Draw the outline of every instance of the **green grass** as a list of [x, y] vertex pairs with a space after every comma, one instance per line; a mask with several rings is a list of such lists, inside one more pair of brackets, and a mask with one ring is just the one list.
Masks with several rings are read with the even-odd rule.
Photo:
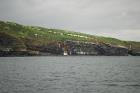
[[[28, 44], [29, 44], [37, 46], [46, 45], [51, 42], [55, 42], [62, 41], [62, 42], [68, 40], [72, 40], [88, 42], [101, 43], [99, 44], [105, 43], [107, 44], [120, 46], [129, 47], [131, 44], [132, 46], [132, 48], [139, 49], [140, 49], [140, 42], [128, 41], [124, 41], [117, 39], [108, 37], [104, 37], [92, 35], [76, 32], [69, 31], [57, 29], [52, 29], [46, 28], [35, 26], [26, 26], [22, 25], [12, 22], [8, 22], [0, 21], [0, 32], [1, 36], [2, 34], [6, 35], [6, 33], [8, 37], [10, 36], [16, 39], [18, 43], [17, 45], [21, 44], [21, 45], [25, 47], [27, 43]], [[1, 45], [0, 45], [1, 48], [3, 46]], [[11, 46], [13, 46], [12, 43]]]

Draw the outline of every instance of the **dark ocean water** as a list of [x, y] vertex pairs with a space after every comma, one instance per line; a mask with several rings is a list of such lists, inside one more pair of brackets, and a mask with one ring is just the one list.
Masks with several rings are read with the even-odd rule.
[[130, 57], [132, 56], [124, 57], [108, 57], [100, 56], [77, 56], [75, 57], [69, 56], [67, 57], [1, 57], [0, 60], [0, 93], [140, 93], [140, 57]]

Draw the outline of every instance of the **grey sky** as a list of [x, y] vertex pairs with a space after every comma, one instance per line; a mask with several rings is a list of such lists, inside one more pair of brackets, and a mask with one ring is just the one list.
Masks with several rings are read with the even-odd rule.
[[112, 37], [114, 37], [125, 40], [133, 40], [140, 41], [140, 0], [0, 0], [0, 20], [11, 21], [17, 22], [22, 24], [31, 25], [36, 25], [43, 26], [51, 28], [57, 28], [69, 30], [82, 32], [97, 35]]

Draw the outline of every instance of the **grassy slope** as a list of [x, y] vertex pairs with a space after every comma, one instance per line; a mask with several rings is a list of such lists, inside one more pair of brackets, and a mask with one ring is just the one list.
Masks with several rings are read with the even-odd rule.
[[[113, 38], [105, 37], [90, 35], [82, 33], [68, 31], [56, 29], [50, 29], [41, 27], [33, 26], [24, 26], [16, 23], [10, 22], [6, 22], [0, 21], [0, 32], [1, 36], [4, 35], [6, 36], [4, 37], [13, 37], [15, 41], [12, 42], [16, 42], [18, 43], [13, 46], [18, 47], [26, 47], [25, 43], [30, 43], [30, 44], [38, 46], [39, 45], [46, 45], [47, 43], [59, 41], [72, 40], [84, 41], [98, 43], [106, 43], [108, 44], [122, 46], [129, 47], [130, 45], [131, 44], [133, 48], [138, 49], [140, 49], [140, 42], [128, 41], [123, 41]], [[0, 45], [0, 49], [2, 46], [3, 45]]]

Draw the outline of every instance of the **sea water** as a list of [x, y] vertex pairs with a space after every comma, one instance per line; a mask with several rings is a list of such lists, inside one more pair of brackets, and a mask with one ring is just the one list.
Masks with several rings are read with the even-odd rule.
[[124, 57], [119, 57], [91, 56], [49, 56], [47, 57], [1, 57], [0, 60], [0, 93], [140, 93], [140, 57], [134, 57], [130, 56]]

